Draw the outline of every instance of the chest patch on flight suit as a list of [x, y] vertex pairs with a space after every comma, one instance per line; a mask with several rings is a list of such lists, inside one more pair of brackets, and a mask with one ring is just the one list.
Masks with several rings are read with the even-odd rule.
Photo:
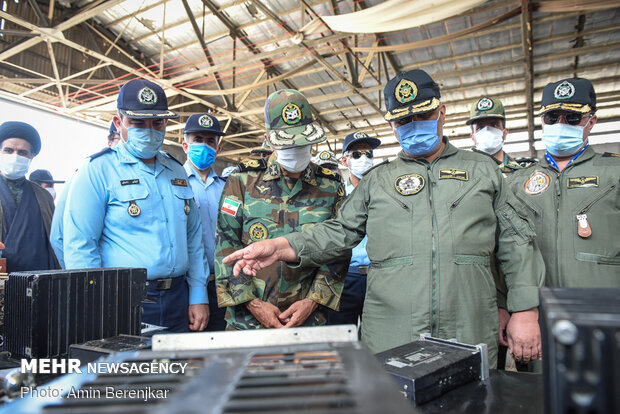
[[262, 195], [266, 194], [270, 189], [270, 187], [269, 186], [261, 185], [255, 185], [255, 189]]
[[268, 235], [268, 231], [266, 227], [266, 226], [261, 223], [255, 223], [249, 227], [249, 236], [252, 241], [260, 241], [266, 239]]
[[540, 171], [536, 171], [531, 175], [529, 179], [525, 182], [524, 187], [526, 194], [534, 195], [539, 194], [545, 191], [548, 187], [550, 183], [550, 179], [548, 175]]
[[224, 213], [232, 216], [236, 216], [236, 214], [241, 205], [241, 203], [240, 202], [229, 198], [225, 198], [222, 205], [221, 210]]
[[468, 171], [466, 170], [456, 169], [450, 168], [452, 169], [443, 169], [439, 170], [439, 179], [453, 179], [465, 181], [468, 181], [469, 177], [468, 176]]
[[404, 196], [413, 195], [419, 193], [423, 188], [425, 184], [424, 177], [418, 174], [405, 174], [407, 175], [402, 175], [396, 178], [394, 185], [397, 192]]
[[130, 179], [128, 180], [121, 180], [120, 183], [122, 186], [129, 185], [139, 184], [140, 182], [140, 180], [138, 179]]
[[184, 179], [176, 178], [171, 180], [172, 185], [176, 186], [180, 186], [187, 187], [187, 181]]
[[578, 188], [599, 187], [599, 176], [585, 176], [583, 177], [569, 177], [567, 183], [567, 187], [570, 189], [574, 188]]

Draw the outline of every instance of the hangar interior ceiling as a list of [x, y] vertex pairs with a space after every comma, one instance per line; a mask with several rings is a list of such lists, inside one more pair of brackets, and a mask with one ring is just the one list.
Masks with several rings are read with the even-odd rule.
[[[422, 67], [440, 84], [448, 115], [445, 131], [452, 140], [469, 140], [469, 129], [464, 125], [471, 104], [484, 96], [500, 97], [504, 104], [511, 132], [522, 132], [520, 141], [532, 151], [534, 147], [534, 129], [541, 124], [536, 114], [544, 84], [566, 77], [586, 77], [592, 81], [598, 94], [599, 124], [612, 124], [620, 119], [620, 4], [616, 1], [589, 0], [513, 1], [467, 1], [475, 7], [449, 15], [451, 8], [437, 5], [441, 20], [393, 32], [388, 25], [375, 24], [383, 32], [353, 33], [333, 29], [326, 23], [330, 16], [344, 15], [355, 27], [355, 13], [376, 6], [388, 6], [388, 14], [415, 21], [415, 12], [408, 16], [401, 0], [298, 0], [0, 0], [0, 98], [27, 104], [107, 127], [114, 113], [119, 86], [133, 78], [144, 77], [159, 83], [167, 92], [170, 108], [182, 116], [168, 125], [167, 140], [180, 143], [184, 122], [190, 114], [208, 111], [219, 118], [228, 135], [224, 138], [222, 155], [232, 159], [245, 158], [251, 149], [260, 147], [264, 134], [263, 105], [267, 96], [277, 89], [292, 88], [302, 91], [309, 100], [316, 118], [329, 132], [329, 140], [316, 148], [340, 151], [343, 138], [354, 129], [382, 139], [381, 157], [395, 154], [399, 146], [383, 116], [384, 107], [383, 86], [397, 72]], [[407, 0], [423, 5], [429, 1]]]

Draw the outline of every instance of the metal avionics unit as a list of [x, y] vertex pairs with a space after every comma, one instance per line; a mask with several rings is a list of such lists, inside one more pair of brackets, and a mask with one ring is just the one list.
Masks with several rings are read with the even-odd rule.
[[[269, 414], [280, 413], [312, 414], [369, 413], [411, 413], [415, 407], [400, 395], [394, 381], [383, 370], [374, 356], [359, 342], [342, 342], [339, 337], [332, 341], [320, 328], [296, 328], [297, 332], [305, 330], [316, 337], [322, 343], [307, 343], [303, 340], [292, 345], [285, 337], [281, 342], [290, 344], [253, 347], [174, 351], [146, 351], [118, 354], [104, 361], [109, 362], [128, 362], [133, 363], [170, 362], [188, 364], [183, 373], [145, 373], [128, 375], [110, 374], [69, 374], [45, 386], [55, 389], [76, 390], [80, 398], [26, 398], [6, 406], [10, 412], [29, 413], [112, 413], [116, 414], [223, 413]], [[271, 329], [262, 331], [276, 337], [288, 330]], [[195, 333], [174, 335], [192, 341]], [[113, 398], [106, 398], [114, 392]]]
[[146, 291], [146, 269], [112, 268], [97, 269], [19, 272], [10, 274], [5, 287], [5, 350], [10, 352], [12, 358], [51, 358], [64, 356], [68, 353], [69, 345], [81, 343], [91, 340], [111, 337], [121, 334], [140, 335], [141, 323], [141, 303]]
[[541, 288], [540, 293], [540, 323], [543, 348], [543, 364], [545, 412], [550, 414], [569, 413], [620, 413], [620, 289], [606, 288]]
[[431, 400], [455, 388], [473, 381], [484, 380], [489, 377], [488, 357], [486, 344], [481, 344], [474, 346], [443, 339], [434, 338], [427, 335], [421, 335], [420, 340], [385, 351], [376, 355], [386, 371], [394, 377], [400, 386], [402, 394], [417, 405]]

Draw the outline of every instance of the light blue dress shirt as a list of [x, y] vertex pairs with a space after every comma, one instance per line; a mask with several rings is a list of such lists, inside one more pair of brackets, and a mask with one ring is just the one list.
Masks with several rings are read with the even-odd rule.
[[186, 276], [189, 287], [189, 305], [208, 303], [206, 284], [208, 275], [203, 260], [202, 231], [198, 210], [184, 169], [179, 163], [162, 153], [157, 154], [155, 164], [145, 164], [129, 153], [122, 143], [85, 162], [74, 177], [67, 198], [63, 220], [64, 235], [63, 246], [66, 269], [110, 267], [127, 267], [146, 268], [148, 280], [173, 277]]
[[215, 236], [218, 214], [218, 209], [220, 198], [226, 182], [225, 180], [215, 174], [212, 168], [209, 171], [206, 182], [204, 182], [196, 170], [187, 162], [183, 165], [189, 178], [189, 182], [194, 193], [196, 204], [198, 205], [202, 227], [202, 238], [204, 249], [204, 254], [205, 268], [208, 275], [210, 269], [214, 269], [214, 260]]
[[69, 178], [65, 183], [62, 191], [56, 201], [56, 203], [50, 229], [50, 242], [58, 261], [62, 269], [65, 269], [63, 249], [63, 216], [72, 178]]
[[[350, 266], [367, 266], [371, 263], [366, 250], [367, 236], [365, 236], [362, 240], [357, 246], [352, 249]], [[355, 188], [351, 183], [349, 179], [345, 184], [345, 192], [348, 196]]]

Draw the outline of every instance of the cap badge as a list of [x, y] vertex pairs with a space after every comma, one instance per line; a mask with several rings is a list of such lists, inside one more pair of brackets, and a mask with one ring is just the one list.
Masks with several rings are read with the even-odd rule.
[[570, 82], [566, 81], [563, 82], [557, 86], [554, 92], [554, 97], [557, 99], [567, 99], [572, 98], [575, 92], [575, 87]]
[[324, 151], [319, 154], [319, 159], [323, 160], [327, 160], [330, 159], [330, 155], [329, 152], [325, 151]]
[[423, 188], [425, 184], [424, 177], [418, 174], [408, 174], [397, 177], [394, 184], [396, 191], [402, 195], [407, 196], [416, 194], [420, 192]]
[[147, 105], [153, 105], [157, 103], [157, 96], [155, 92], [150, 88], [148, 87], [144, 87], [139, 91], [138, 95], [138, 99], [140, 103]]
[[395, 91], [395, 96], [398, 101], [403, 104], [411, 101], [415, 99], [418, 93], [418, 89], [415, 83], [407, 79], [401, 79], [396, 86]]
[[492, 100], [488, 98], [483, 98], [478, 101], [477, 106], [477, 110], [480, 111], [487, 111], [493, 108], [494, 105]]
[[207, 128], [211, 128], [213, 125], [213, 120], [207, 115], [203, 115], [199, 118], [198, 122], [201, 127]]
[[298, 124], [301, 120], [301, 110], [298, 105], [293, 103], [289, 103], [284, 106], [282, 113], [282, 118], [286, 124], [291, 125]]
[[359, 139], [367, 137], [367, 135], [363, 132], [355, 132], [353, 136], [354, 139]]

